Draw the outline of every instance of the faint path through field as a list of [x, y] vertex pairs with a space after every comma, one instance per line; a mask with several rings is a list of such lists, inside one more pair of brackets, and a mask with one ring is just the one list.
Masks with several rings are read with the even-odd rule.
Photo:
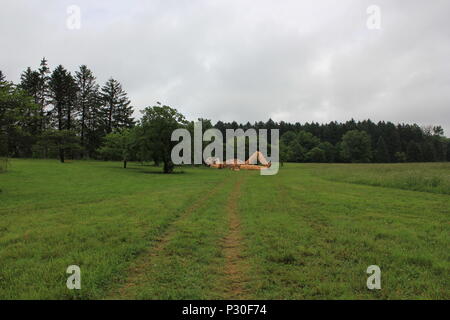
[[232, 192], [229, 197], [227, 205], [227, 209], [229, 225], [229, 231], [224, 240], [224, 254], [226, 261], [224, 269], [225, 277], [224, 290], [225, 299], [244, 299], [248, 297], [244, 287], [245, 282], [247, 281], [245, 275], [246, 266], [242, 258], [243, 247], [239, 212], [237, 203], [241, 194], [241, 185], [243, 182], [243, 178], [241, 177], [236, 182]]
[[168, 226], [166, 231], [162, 236], [155, 240], [157, 243], [146, 253], [140, 256], [128, 271], [129, 275], [125, 283], [120, 288], [116, 289], [109, 295], [108, 299], [133, 299], [133, 297], [130, 293], [130, 289], [138, 285], [147, 271], [151, 266], [152, 261], [164, 250], [167, 244], [172, 238], [176, 230], [176, 226], [177, 222], [182, 221], [188, 218], [190, 214], [202, 207], [207, 201], [223, 188], [225, 181], [223, 181], [196, 201], [190, 206], [173, 222]]

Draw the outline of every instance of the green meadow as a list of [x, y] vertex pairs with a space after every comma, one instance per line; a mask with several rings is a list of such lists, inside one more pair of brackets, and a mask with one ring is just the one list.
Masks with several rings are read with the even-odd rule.
[[[75, 161], [62, 164], [54, 160], [26, 160], [12, 159], [6, 173], [0, 173], [0, 299], [450, 299], [450, 163], [408, 164], [285, 164], [276, 176], [260, 176], [259, 172], [219, 170], [202, 167], [178, 167], [172, 175], [161, 174], [161, 168], [132, 162], [125, 170], [120, 162]], [[66, 286], [68, 265], [78, 265], [81, 269], [81, 290], [69, 290]], [[369, 265], [378, 265], [381, 270], [381, 290], [369, 290], [366, 285]]]

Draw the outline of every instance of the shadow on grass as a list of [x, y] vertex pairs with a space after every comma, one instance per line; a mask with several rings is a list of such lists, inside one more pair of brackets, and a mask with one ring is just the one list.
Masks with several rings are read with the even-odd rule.
[[188, 174], [188, 172], [187, 172], [182, 169], [173, 171], [172, 173], [164, 173], [161, 166], [160, 168], [151, 166], [133, 167], [129, 167], [125, 168], [118, 166], [104, 166], [110, 169], [118, 169], [126, 171], [132, 171], [137, 173], [148, 174], [156, 174], [171, 175], [176, 174], [174, 175], [181, 174]]

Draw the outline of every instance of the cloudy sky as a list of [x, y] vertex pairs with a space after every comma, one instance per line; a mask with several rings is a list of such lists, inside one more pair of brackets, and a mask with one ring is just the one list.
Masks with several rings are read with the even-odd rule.
[[[73, 71], [81, 64], [89, 65], [101, 83], [113, 76], [121, 82], [137, 110], [159, 101], [177, 108], [191, 120], [201, 117], [217, 120], [246, 122], [271, 119], [295, 122], [359, 119], [386, 120], [397, 122], [415, 122], [422, 125], [441, 124], [449, 136], [450, 130], [450, 29], [448, 19], [450, 1], [352, 0], [271, 1], [263, 0], [209, 0], [117, 1], [105, 0], [87, 1], [3, 0], [0, 13], [0, 68], [10, 80], [17, 81], [25, 67], [37, 68], [41, 58], [45, 55], [53, 69], [58, 63]], [[79, 6], [81, 13], [80, 29], [67, 28], [68, 17], [67, 8], [71, 5]], [[369, 5], [377, 5], [381, 11], [380, 29], [368, 29], [367, 20], [372, 16], [366, 12]]]

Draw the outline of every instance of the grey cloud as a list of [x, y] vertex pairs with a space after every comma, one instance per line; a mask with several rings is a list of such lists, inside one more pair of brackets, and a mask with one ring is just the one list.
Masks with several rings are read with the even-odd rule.
[[[46, 56], [53, 67], [60, 63], [73, 71], [81, 64], [87, 64], [102, 82], [112, 76], [122, 82], [136, 108], [141, 109], [158, 100], [176, 107], [190, 118], [205, 117], [217, 120], [257, 121], [269, 118], [288, 121], [324, 121], [356, 119], [390, 120], [396, 122], [416, 122], [420, 124], [441, 124], [450, 133], [450, 63], [450, 37], [446, 14], [450, 11], [450, 2], [446, 1], [357, 1], [236, 1], [132, 1], [122, 2], [102, 1], [16, 1], [4, 1], [0, 15], [0, 32], [2, 43], [0, 54], [0, 67], [10, 79], [17, 81], [22, 70], [28, 66], [36, 67], [41, 57]], [[67, 30], [65, 23], [67, 5], [79, 5], [82, 11], [82, 26], [80, 30]], [[381, 30], [367, 30], [366, 25], [366, 9], [371, 3], [381, 7]]]

